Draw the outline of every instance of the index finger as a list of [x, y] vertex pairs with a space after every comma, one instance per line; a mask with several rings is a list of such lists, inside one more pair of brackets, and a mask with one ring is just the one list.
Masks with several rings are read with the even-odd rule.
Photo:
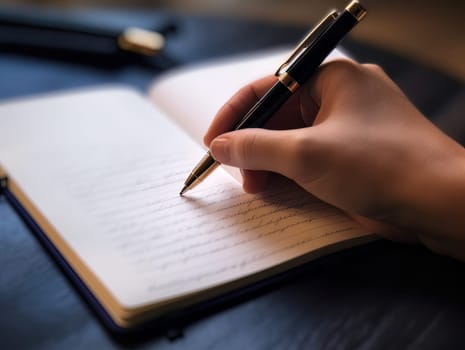
[[208, 146], [215, 137], [231, 130], [239, 119], [248, 112], [248, 111], [259, 99], [274, 83], [276, 81], [276, 77], [272, 76], [268, 76], [243, 87], [228, 100], [220, 109], [215, 116], [204, 137], [204, 143]]

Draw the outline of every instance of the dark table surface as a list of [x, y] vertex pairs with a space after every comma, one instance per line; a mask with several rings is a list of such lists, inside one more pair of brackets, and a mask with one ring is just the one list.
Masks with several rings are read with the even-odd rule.
[[[465, 347], [465, 266], [459, 262], [432, 254], [424, 248], [380, 241], [319, 259], [250, 295], [198, 314], [194, 318], [179, 320], [162, 329], [154, 329], [132, 337], [117, 337], [109, 333], [50, 256], [4, 198], [0, 197], [0, 348], [7, 349], [97, 349], [120, 348], [195, 349], [334, 349], [456, 349]], [[152, 79], [166, 69], [200, 60], [296, 42], [306, 32], [303, 28], [225, 18], [196, 17], [154, 12], [83, 11], [67, 13], [33, 11], [28, 12], [43, 16], [56, 16], [81, 23], [97, 23], [114, 28], [136, 25], [157, 28], [173, 25], [175, 30], [170, 33], [165, 57], [148, 63], [131, 61], [112, 62], [98, 57], [55, 56], [50, 54], [0, 50], [0, 99], [108, 83], [121, 83], [145, 90]], [[420, 109], [449, 134], [463, 144], [465, 140], [465, 90], [462, 83], [431, 69], [380, 50], [348, 40], [344, 45], [357, 59], [381, 64]]]

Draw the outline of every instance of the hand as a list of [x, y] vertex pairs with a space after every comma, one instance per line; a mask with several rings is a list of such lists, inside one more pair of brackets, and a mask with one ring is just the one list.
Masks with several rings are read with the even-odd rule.
[[254, 193], [263, 190], [270, 172], [279, 173], [293, 180], [309, 192], [346, 212], [368, 228], [392, 238], [410, 241], [420, 240], [437, 252], [465, 259], [465, 150], [438, 129], [416, 109], [401, 91], [378, 66], [358, 64], [348, 60], [337, 60], [322, 66], [313, 79], [299, 89], [272, 119], [266, 129], [248, 129], [224, 133], [234, 125], [275, 81], [275, 77], [266, 77], [245, 87], [229, 100], [217, 114], [204, 138], [213, 155], [219, 162], [242, 168], [244, 191]]

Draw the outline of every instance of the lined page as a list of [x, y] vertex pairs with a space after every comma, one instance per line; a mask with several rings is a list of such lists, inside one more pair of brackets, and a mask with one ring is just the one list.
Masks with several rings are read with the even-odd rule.
[[361, 232], [358, 226], [338, 211], [319, 201], [287, 182], [280, 183], [278, 187], [260, 196], [244, 194], [238, 185], [220, 170], [203, 184], [184, 197], [178, 196], [179, 188], [192, 164], [192, 159], [183, 158], [180, 153], [146, 159], [120, 159], [120, 163], [109, 169], [99, 167], [98, 163], [90, 165], [92, 171], [77, 168], [64, 186], [69, 192], [91, 215], [102, 236], [146, 286], [146, 303], [155, 298], [166, 298], [189, 291], [198, 290], [256, 272], [302, 254], [316, 248]]
[[119, 89], [105, 89], [1, 106], [0, 111], [2, 128], [0, 132], [0, 164], [23, 190], [42, 214], [60, 233], [66, 243], [87, 266], [122, 306], [129, 308], [164, 301], [240, 278], [281, 263], [329, 244], [367, 234], [358, 225], [335, 209], [320, 202], [288, 182], [281, 183], [262, 195], [249, 195], [242, 192], [240, 185], [220, 168], [204, 183], [183, 197], [178, 194], [186, 176], [204, 151], [157, 110], [135, 93]]

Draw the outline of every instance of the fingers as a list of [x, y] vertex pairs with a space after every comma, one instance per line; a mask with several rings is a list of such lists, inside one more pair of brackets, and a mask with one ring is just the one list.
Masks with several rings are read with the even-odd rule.
[[261, 192], [265, 190], [268, 184], [268, 180], [270, 173], [266, 171], [257, 171], [251, 170], [241, 169], [241, 172], [243, 180], [243, 184], [242, 184], [244, 191], [248, 193], [252, 193], [252, 194]]
[[[357, 95], [357, 83], [363, 66], [352, 61], [341, 59], [322, 65], [310, 82], [296, 92], [273, 117], [267, 124], [266, 128], [279, 130], [300, 128], [305, 126], [312, 125], [319, 108], [323, 101], [331, 105], [338, 101], [337, 95], [346, 92]], [[221, 134], [232, 130], [234, 126], [266, 92], [276, 81], [276, 76], [267, 76], [248, 85], [239, 90], [217, 113], [204, 137], [204, 143], [208, 146], [215, 137]], [[377, 70], [367, 66], [366, 70]]]
[[[305, 86], [305, 89], [299, 89], [275, 115], [266, 126], [268, 128], [281, 130], [301, 128], [312, 124], [321, 102], [326, 91], [332, 91], [326, 86], [343, 81], [352, 80], [347, 77], [348, 73], [353, 73], [354, 69], [357, 65], [355, 62], [347, 60], [340, 60], [331, 62], [321, 67], [311, 82]], [[232, 130], [234, 126], [266, 92], [276, 81], [276, 76], [267, 76], [252, 83], [242, 88], [223, 105], [214, 118], [204, 137], [204, 141], [205, 145], [209, 146], [213, 139], [219, 135]], [[337, 70], [340, 74], [333, 74]]]
[[322, 65], [316, 72], [310, 82], [308, 91], [313, 100], [319, 105], [326, 101], [328, 97], [346, 90], [350, 89], [355, 86], [360, 78], [361, 65], [351, 60], [343, 59], [335, 60]]
[[[268, 76], [252, 83], [239, 90], [217, 113], [204, 137], [204, 141], [205, 145], [209, 146], [212, 140], [219, 135], [232, 130], [234, 126], [270, 88], [276, 81], [276, 76]], [[280, 130], [301, 128], [305, 126], [301, 116], [301, 109], [299, 105], [300, 101], [300, 91], [298, 91], [281, 107], [271, 120], [266, 123], [265, 128]], [[307, 108], [306, 111], [313, 111], [314, 114], [317, 108]]]
[[[252, 128], [254, 129], [245, 129], [223, 134], [213, 140], [210, 146], [210, 150], [214, 158], [221, 163], [249, 170], [262, 170], [276, 172], [291, 178], [295, 178], [299, 172], [299, 141], [301, 132], [298, 131], [305, 129], [280, 131]], [[307, 131], [306, 139], [310, 139], [310, 132]]]
[[205, 145], [209, 146], [212, 140], [217, 136], [231, 130], [238, 120], [248, 112], [248, 111], [259, 99], [274, 83], [276, 81], [276, 77], [272, 76], [268, 76], [242, 88], [218, 111], [204, 137], [204, 141]]
[[379, 66], [372, 64], [360, 64], [354, 61], [346, 59], [340, 59], [323, 64], [306, 86], [307, 100], [311, 98], [320, 108], [317, 122], [321, 122], [335, 110], [344, 110], [349, 114], [357, 115], [356, 110], [365, 109], [367, 105], [375, 105], [377, 109], [380, 94], [386, 99], [394, 94], [403, 94], [395, 84], [384, 72]]

